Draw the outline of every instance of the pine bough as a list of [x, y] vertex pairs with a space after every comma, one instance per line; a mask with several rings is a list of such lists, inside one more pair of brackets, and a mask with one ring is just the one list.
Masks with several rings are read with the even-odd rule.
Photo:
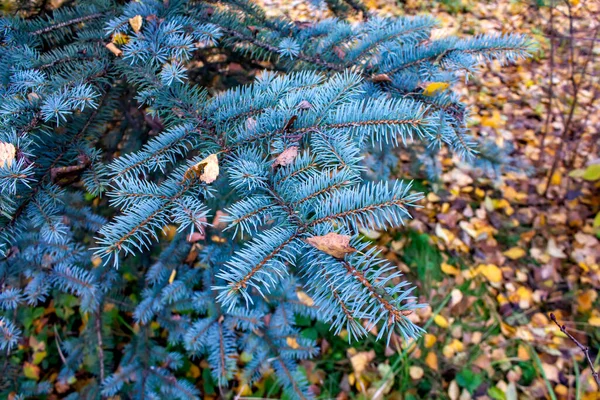
[[[299, 26], [288, 20], [267, 18], [260, 8], [243, 0], [192, 2], [132, 2], [122, 7], [104, 1], [85, 1], [38, 19], [1, 18], [0, 85], [0, 251], [0, 351], [9, 356], [23, 338], [22, 316], [28, 309], [49, 303], [60, 291], [77, 296], [83, 320], [80, 337], [70, 335], [67, 327], [57, 327], [56, 338], [64, 364], [57, 379], [66, 383], [82, 370], [94, 379], [68, 399], [101, 397], [122, 393], [137, 398], [200, 398], [200, 389], [180, 372], [188, 359], [206, 358], [216, 383], [225, 388], [236, 375], [250, 385], [272, 368], [285, 393], [292, 398], [312, 397], [298, 362], [318, 355], [317, 342], [301, 337], [294, 321], [299, 315], [327, 322], [337, 334], [345, 330], [350, 340], [359, 340], [375, 327], [378, 339], [388, 340], [395, 333], [408, 340], [423, 332], [407, 318], [418, 305], [408, 282], [360, 236], [360, 229], [386, 229], [401, 226], [422, 197], [408, 183], [386, 179], [397, 160], [389, 149], [422, 146], [429, 152], [443, 144], [465, 157], [478, 151], [464, 126], [467, 111], [450, 90], [427, 94], [428, 83], [451, 83], [475, 71], [482, 60], [514, 61], [528, 53], [531, 44], [522, 35], [429, 39], [436, 22], [430, 17], [385, 19], [368, 15], [364, 23], [351, 24], [339, 18]], [[252, 84], [213, 95], [187, 81], [187, 69], [195, 51], [211, 47], [230, 48], [249, 60], [268, 61], [280, 73], [265, 71]], [[351, 237], [352, 253], [336, 258], [306, 241], [332, 233]], [[116, 343], [109, 319], [110, 304], [118, 304], [134, 326], [125, 347]], [[149, 138], [147, 128], [123, 123], [128, 98], [160, 124], [159, 133]], [[24, 396], [35, 396], [53, 390], [49, 382], [36, 382], [20, 377], [8, 381]], [[216, 180], [202, 179], [209, 155], [217, 155], [219, 172]], [[133, 285], [122, 278], [123, 269], [143, 280]], [[176, 235], [167, 241], [160, 230], [176, 225]], [[113, 155], [115, 141], [119, 143], [120, 156]], [[130, 150], [126, 143], [145, 143]], [[363, 11], [355, 1], [345, 5]], [[335, 12], [344, 4], [330, 3]]]

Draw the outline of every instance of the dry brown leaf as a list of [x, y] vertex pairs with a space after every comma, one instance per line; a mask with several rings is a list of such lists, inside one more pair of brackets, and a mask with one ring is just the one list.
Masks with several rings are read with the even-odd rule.
[[390, 77], [386, 74], [376, 74], [378, 75], [373, 75], [371, 79], [372, 79], [373, 82], [378, 82], [376, 83], [383, 82], [390, 82], [392, 81]]
[[350, 245], [350, 236], [338, 234], [333, 232], [331, 232], [323, 236], [314, 236], [306, 239], [306, 242], [318, 249], [336, 258], [342, 259], [346, 254], [355, 252], [357, 250]]
[[219, 174], [219, 170], [218, 159], [216, 154], [211, 154], [206, 158], [201, 161], [195, 165], [189, 168], [184, 175], [184, 180], [188, 180], [197, 177], [203, 182], [209, 184], [215, 181]]
[[360, 376], [365, 370], [367, 366], [375, 357], [375, 352], [376, 351], [372, 350], [368, 352], [360, 352], [350, 357], [350, 359], [354, 372], [356, 376]]
[[302, 292], [301, 290], [296, 293], [300, 302], [303, 304], [308, 306], [311, 307], [314, 305], [314, 300], [303, 291]]
[[11, 166], [15, 158], [16, 154], [16, 150], [13, 144], [10, 143], [0, 142], [0, 168], [9, 167]]
[[123, 54], [122, 50], [117, 47], [114, 43], [107, 43], [105, 46], [108, 50], [112, 52], [115, 56], [119, 57], [123, 55]]
[[138, 33], [141, 29], [143, 21], [142, 17], [141, 15], [137, 15], [129, 19], [129, 22], [131, 26], [135, 33]]
[[298, 147], [296, 146], [291, 146], [286, 149], [280, 154], [278, 156], [275, 160], [273, 164], [273, 167], [290, 165], [294, 161], [298, 154]]

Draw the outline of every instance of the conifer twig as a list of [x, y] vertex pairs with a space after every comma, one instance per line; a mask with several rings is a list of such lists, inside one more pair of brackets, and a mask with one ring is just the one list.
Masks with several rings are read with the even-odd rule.
[[597, 385], [597, 390], [600, 390], [600, 378], [599, 374], [595, 369], [594, 364], [589, 353], [590, 349], [588, 346], [585, 346], [575, 338], [572, 334], [567, 331], [566, 326], [559, 323], [554, 313], [550, 313], [550, 319], [559, 327], [560, 331], [566, 335], [570, 340], [576, 344], [576, 345], [584, 354], [591, 370], [594, 378]]

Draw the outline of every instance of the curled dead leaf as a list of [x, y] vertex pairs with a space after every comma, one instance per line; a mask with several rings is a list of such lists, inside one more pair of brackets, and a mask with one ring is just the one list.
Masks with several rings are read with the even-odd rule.
[[377, 83], [382, 82], [390, 82], [392, 81], [390, 77], [386, 74], [376, 74], [378, 75], [373, 75], [371, 79], [372, 79], [372, 81]]
[[333, 232], [331, 232], [323, 236], [314, 236], [306, 239], [306, 242], [316, 248], [336, 258], [342, 259], [347, 254], [355, 252], [357, 250], [350, 245], [350, 236], [338, 234]]
[[116, 56], [119, 57], [123, 55], [123, 54], [122, 50], [118, 48], [113, 42], [107, 44], [104, 46]]
[[184, 180], [188, 180], [197, 177], [203, 182], [209, 184], [215, 181], [219, 174], [219, 168], [218, 159], [216, 154], [212, 154], [207, 157], [195, 165], [191, 167], [185, 172], [184, 176]]
[[291, 146], [286, 149], [280, 154], [278, 156], [273, 163], [272, 167], [282, 166], [286, 166], [292, 164], [298, 154], [298, 146]]
[[0, 168], [9, 167], [12, 165], [14, 158], [15, 160], [16, 150], [14, 145], [10, 143], [0, 142]]
[[137, 15], [129, 19], [129, 22], [131, 26], [135, 33], [138, 33], [141, 29], [143, 21], [142, 17], [141, 15]]

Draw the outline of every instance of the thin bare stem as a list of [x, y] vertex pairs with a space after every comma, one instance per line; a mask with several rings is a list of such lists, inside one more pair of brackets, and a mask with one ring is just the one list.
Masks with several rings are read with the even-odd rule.
[[600, 390], [600, 378], [599, 374], [595, 369], [593, 361], [590, 355], [590, 348], [584, 345], [580, 342], [571, 334], [567, 330], [565, 326], [559, 323], [556, 317], [553, 313], [550, 313], [550, 319], [559, 327], [560, 331], [566, 335], [570, 340], [576, 344], [576, 345], [584, 354], [591, 370], [597, 386], [597, 391]]

